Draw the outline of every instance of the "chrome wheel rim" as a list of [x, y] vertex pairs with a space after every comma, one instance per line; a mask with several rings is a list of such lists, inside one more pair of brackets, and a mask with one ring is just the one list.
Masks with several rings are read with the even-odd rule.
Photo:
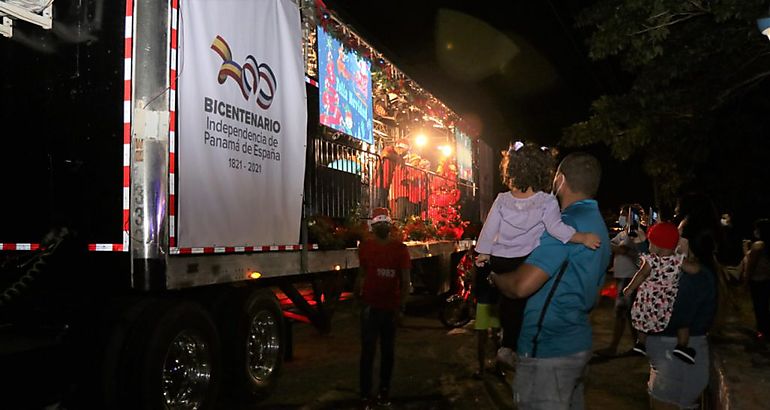
[[199, 335], [189, 330], [184, 330], [178, 334], [170, 344], [164, 360], [162, 379], [162, 391], [166, 408], [172, 410], [195, 410], [201, 408], [210, 383], [211, 373], [211, 368], [210, 364], [211, 354], [209, 347]]
[[275, 315], [268, 311], [264, 310], [256, 314], [251, 321], [247, 338], [247, 370], [252, 380], [258, 384], [264, 383], [274, 372], [279, 359], [280, 347], [279, 325]]

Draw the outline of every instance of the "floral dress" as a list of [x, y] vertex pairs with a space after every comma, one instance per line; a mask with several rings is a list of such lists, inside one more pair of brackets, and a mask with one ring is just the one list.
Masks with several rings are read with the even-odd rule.
[[634, 328], [641, 332], [652, 333], [663, 331], [669, 323], [678, 289], [680, 271], [685, 255], [677, 254], [669, 256], [662, 256], [650, 254], [641, 256], [651, 267], [650, 275], [639, 287], [631, 311], [631, 317]]

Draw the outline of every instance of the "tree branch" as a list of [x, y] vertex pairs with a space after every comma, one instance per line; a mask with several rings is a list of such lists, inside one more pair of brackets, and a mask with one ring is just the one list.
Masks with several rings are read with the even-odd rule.
[[756, 55], [740, 66], [736, 72], [739, 72], [748, 67], [752, 64], [758, 60], [762, 58], [770, 55], [770, 51], [765, 51], [767, 52], [760, 53]]
[[647, 20], [651, 22], [663, 16], [664, 15], [669, 13], [669, 10], [666, 10], [656, 15], [648, 17]]
[[766, 77], [770, 76], [770, 71], [766, 71], [757, 74], [746, 80], [722, 92], [717, 98], [717, 103], [710, 108], [713, 110], [717, 108], [723, 104], [732, 94], [741, 89], [755, 85]]
[[710, 7], [704, 7], [702, 3], [701, 2], [697, 2], [693, 0], [690, 0], [689, 3], [695, 7], [697, 9], [707, 13], [711, 12], [711, 11]]
[[683, 15], [686, 17], [679, 18], [669, 22], [654, 26], [650, 27], [645, 25], [645, 29], [638, 31], [629, 35], [633, 36], [643, 34], [651, 31], [665, 27], [672, 26], [679, 23], [683, 22], [695, 17], [707, 14], [706, 12], [700, 12], [696, 13], [676, 14], [679, 15]]

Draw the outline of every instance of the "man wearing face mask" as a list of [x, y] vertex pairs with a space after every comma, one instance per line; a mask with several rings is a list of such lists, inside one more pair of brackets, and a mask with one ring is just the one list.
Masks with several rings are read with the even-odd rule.
[[600, 247], [595, 250], [576, 244], [561, 242], [544, 232], [539, 245], [519, 268], [503, 275], [491, 274], [492, 280], [504, 295], [515, 298], [529, 297], [526, 305], [521, 333], [518, 343], [519, 360], [516, 365], [513, 392], [514, 401], [518, 409], [580, 409], [584, 407], [583, 381], [592, 346], [592, 331], [588, 315], [596, 302], [610, 258], [610, 248], [607, 230], [594, 197], [599, 186], [601, 171], [598, 159], [586, 153], [573, 153], [564, 158], [558, 168], [553, 182], [554, 192], [560, 202], [563, 221], [581, 232], [591, 232], [602, 238]]
[[[624, 295], [620, 290], [624, 289], [629, 284], [639, 268], [639, 254], [646, 238], [644, 231], [640, 229], [636, 222], [630, 223], [624, 215], [620, 216], [618, 223], [624, 229], [611, 239], [611, 248], [613, 255], [613, 275], [618, 293], [615, 299], [615, 315], [612, 338], [610, 344], [607, 348], [599, 350], [598, 354], [612, 357], [617, 355], [619, 345], [627, 325], [633, 341], [637, 339], [636, 330], [631, 326], [630, 313], [631, 304], [635, 298], [635, 293]], [[627, 207], [624, 211], [629, 211]]]
[[741, 273], [741, 269], [740, 265], [743, 258], [742, 240], [739, 234], [733, 225], [732, 218], [730, 213], [723, 213], [720, 221], [721, 229], [721, 242], [719, 245], [717, 253], [717, 261], [721, 264], [727, 280], [731, 283], [736, 283], [740, 281]]

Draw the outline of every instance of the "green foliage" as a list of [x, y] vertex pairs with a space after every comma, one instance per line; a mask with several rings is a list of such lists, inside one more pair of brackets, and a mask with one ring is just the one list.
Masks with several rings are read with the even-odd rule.
[[309, 243], [318, 244], [319, 248], [325, 250], [351, 248], [357, 246], [359, 241], [362, 241], [369, 233], [368, 225], [363, 216], [364, 210], [359, 204], [339, 223], [330, 217], [323, 215], [316, 215], [308, 218], [308, 223]]
[[770, 43], [756, 30], [755, 19], [768, 13], [767, 0], [599, 0], [577, 17], [577, 25], [589, 31], [589, 54], [592, 59], [614, 59], [632, 78], [624, 93], [603, 96], [593, 102], [589, 119], [566, 128], [562, 142], [568, 146], [582, 146], [600, 143], [609, 146], [614, 157], [621, 160], [641, 158], [645, 171], [656, 181], [659, 203], [670, 203], [680, 186], [694, 178], [696, 169], [710, 159], [723, 136], [713, 132], [717, 124], [725, 122], [733, 111], [729, 109], [770, 75]]
[[424, 220], [417, 216], [409, 216], [403, 228], [403, 234], [406, 240], [415, 241], [427, 241], [435, 238], [436, 234], [436, 229], [430, 221]]

